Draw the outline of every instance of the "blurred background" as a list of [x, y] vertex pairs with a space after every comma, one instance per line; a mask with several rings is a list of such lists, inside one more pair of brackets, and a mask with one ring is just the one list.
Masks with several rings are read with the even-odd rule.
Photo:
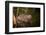
[[[24, 14], [27, 15], [25, 14], [29, 15], [32, 15], [32, 26], [30, 27], [40, 27], [40, 8], [35, 8], [23, 7], [13, 7], [13, 14], [15, 17], [20, 15]], [[13, 22], [13, 28], [15, 26]]]

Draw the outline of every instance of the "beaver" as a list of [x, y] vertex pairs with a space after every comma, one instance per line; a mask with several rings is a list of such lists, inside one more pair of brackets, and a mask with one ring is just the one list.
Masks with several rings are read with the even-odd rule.
[[32, 16], [30, 15], [22, 15], [24, 14], [20, 15], [16, 18], [16, 27], [30, 27], [32, 24]]

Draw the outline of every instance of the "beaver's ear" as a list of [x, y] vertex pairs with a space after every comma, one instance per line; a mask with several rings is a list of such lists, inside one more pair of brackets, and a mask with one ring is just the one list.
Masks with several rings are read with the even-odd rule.
[[28, 18], [32, 18], [32, 16], [30, 15], [28, 15]]

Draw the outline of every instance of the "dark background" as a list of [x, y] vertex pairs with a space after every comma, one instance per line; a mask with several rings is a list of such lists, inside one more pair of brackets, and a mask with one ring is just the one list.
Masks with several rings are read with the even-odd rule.
[[[15, 15], [15, 17], [21, 15], [21, 14], [25, 14], [32, 15], [32, 27], [40, 27], [40, 8], [35, 8], [23, 7], [13, 7], [13, 15]], [[13, 25], [14, 27], [14, 24]]]

